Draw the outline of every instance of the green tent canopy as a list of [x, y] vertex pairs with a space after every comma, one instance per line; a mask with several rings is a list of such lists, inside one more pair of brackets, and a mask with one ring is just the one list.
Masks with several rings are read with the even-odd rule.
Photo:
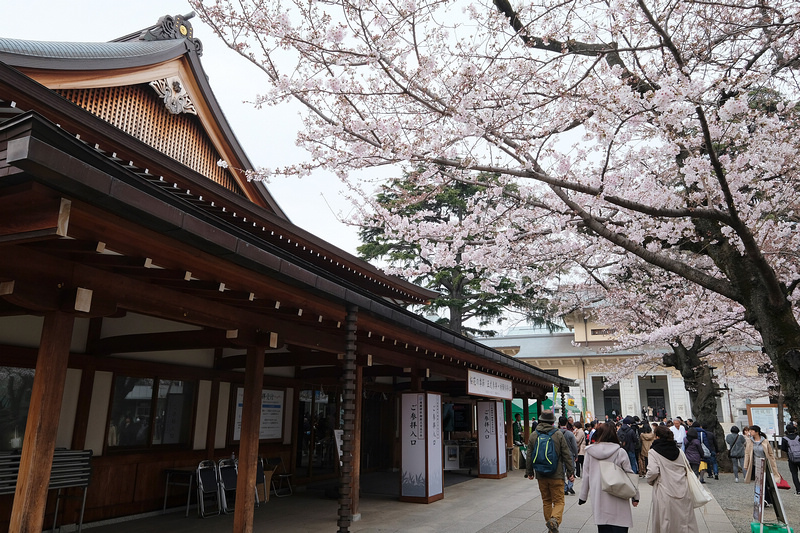
[[[512, 417], [518, 413], [522, 416], [523, 414], [523, 399], [512, 399]], [[535, 418], [537, 400], [529, 400], [529, 413], [531, 418]], [[547, 397], [542, 403], [542, 410], [553, 409], [553, 400]], [[576, 399], [576, 405], [572, 406], [567, 405], [567, 412], [580, 413], [581, 410], [578, 404], [579, 403]], [[560, 399], [559, 401], [559, 407], [560, 405]]]

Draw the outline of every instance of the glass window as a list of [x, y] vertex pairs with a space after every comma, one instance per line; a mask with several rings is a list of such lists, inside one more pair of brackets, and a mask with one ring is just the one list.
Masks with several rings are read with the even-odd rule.
[[24, 438], [24, 434], [26, 426], [34, 376], [34, 369], [10, 367], [0, 367], [0, 451], [5, 451], [21, 449]]
[[155, 421], [153, 444], [171, 444], [188, 443], [189, 435], [191, 429], [192, 411], [194, 396], [194, 383], [176, 380], [160, 380], [156, 402]]
[[118, 376], [115, 379], [107, 441], [109, 447], [142, 447], [165, 444], [188, 444], [191, 426], [194, 398], [194, 382]]

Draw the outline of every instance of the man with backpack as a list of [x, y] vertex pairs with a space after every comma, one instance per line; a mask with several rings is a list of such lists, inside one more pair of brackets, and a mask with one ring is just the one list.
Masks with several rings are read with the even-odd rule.
[[567, 480], [574, 481], [574, 460], [564, 435], [554, 426], [556, 419], [552, 410], [544, 410], [540, 416], [536, 431], [531, 433], [528, 444], [528, 455], [526, 463], [526, 474], [529, 479], [537, 479], [542, 500], [544, 516], [549, 533], [558, 532], [558, 527], [562, 520], [565, 503], [564, 495], [565, 483], [565, 470]]
[[632, 470], [634, 474], [638, 474], [638, 461], [636, 457], [636, 448], [639, 441], [639, 437], [638, 430], [631, 427], [636, 421], [630, 416], [628, 416], [623, 419], [622, 424], [617, 434], [621, 446], [628, 454]]
[[781, 443], [781, 449], [787, 453], [787, 457], [790, 470], [793, 480], [795, 486], [796, 494], [800, 496], [800, 481], [798, 478], [798, 470], [800, 467], [800, 436], [798, 436], [796, 425], [790, 424], [785, 427], [785, 434]]

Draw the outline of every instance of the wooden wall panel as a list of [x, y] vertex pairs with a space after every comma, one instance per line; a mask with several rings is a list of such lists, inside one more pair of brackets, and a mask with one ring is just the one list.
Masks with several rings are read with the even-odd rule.
[[221, 158], [218, 152], [209, 139], [196, 116], [185, 113], [174, 115], [167, 111], [163, 102], [148, 84], [90, 89], [80, 89], [58, 90], [57, 92], [77, 105], [108, 122], [228, 189], [240, 195], [244, 195], [228, 169], [220, 167], [217, 163]]

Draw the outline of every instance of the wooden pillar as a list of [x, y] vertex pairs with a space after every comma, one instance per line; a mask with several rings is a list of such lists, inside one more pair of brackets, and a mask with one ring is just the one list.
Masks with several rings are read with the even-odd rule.
[[353, 508], [352, 493], [354, 477], [353, 472], [353, 465], [357, 459], [354, 455], [354, 445], [356, 433], [356, 406], [360, 401], [360, 397], [356, 399], [356, 376], [357, 372], [356, 357], [356, 324], [358, 307], [350, 305], [347, 309], [345, 324], [345, 347], [342, 378], [343, 415], [344, 423], [342, 439], [342, 454], [341, 458], [339, 504], [337, 524], [339, 528], [337, 533], [348, 533], [353, 517]]
[[536, 419], [538, 423], [538, 421], [542, 412], [543, 411], [542, 406], [544, 399], [546, 399], [546, 394], [539, 397], [537, 397], [536, 410]]
[[423, 391], [422, 382], [422, 377], [417, 369], [413, 369], [410, 378], [410, 391]]
[[73, 428], [73, 434], [71, 446], [73, 450], [81, 450], [85, 448], [86, 440], [86, 435], [89, 423], [89, 415], [95, 375], [95, 367], [92, 363], [82, 369], [76, 413], [76, 417]]
[[218, 415], [219, 402], [220, 382], [218, 379], [213, 379], [211, 383], [209, 406], [206, 440], [206, 459], [213, 460], [215, 455], [216, 434], [216, 430]]
[[356, 365], [355, 384], [355, 407], [353, 437], [353, 450], [351, 492], [351, 515], [356, 519], [360, 518], [359, 507], [360, 479], [360, 465], [361, 439], [362, 433], [361, 429], [362, 419], [362, 414], [364, 401], [363, 396], [363, 365]]
[[264, 347], [249, 347], [247, 351], [242, 412], [242, 423], [240, 436], [239, 461], [238, 476], [236, 490], [237, 495], [234, 513], [234, 523], [233, 532], [238, 533], [253, 533], [253, 515], [255, 503], [255, 495], [256, 465], [258, 456], [261, 406], [264, 372]]
[[505, 435], [506, 447], [513, 447], [513, 429], [512, 425], [513, 423], [512, 410], [513, 400], [504, 400], [505, 412], [505, 425], [506, 431]]
[[523, 410], [524, 428], [523, 443], [527, 444], [530, 434], [530, 415], [529, 400], [527, 396], [523, 398]]
[[45, 315], [39, 347], [17, 482], [8, 531], [19, 533], [42, 533], [47, 494], [65, 381], [74, 320], [74, 316], [59, 312], [55, 312]]

